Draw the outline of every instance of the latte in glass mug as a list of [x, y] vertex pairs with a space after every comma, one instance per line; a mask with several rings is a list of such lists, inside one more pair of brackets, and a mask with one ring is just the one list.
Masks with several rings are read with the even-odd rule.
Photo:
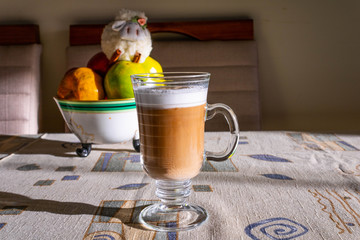
[[200, 86], [172, 88], [155, 88], [149, 87], [139, 88], [135, 93], [136, 97], [140, 136], [141, 156], [144, 169], [152, 178], [160, 180], [172, 180], [179, 181], [195, 177], [200, 171], [204, 158], [204, 132], [207, 92], [207, 86]]
[[[161, 201], [150, 205], [141, 210], [138, 221], [150, 230], [170, 232], [194, 229], [204, 223], [208, 217], [207, 211], [200, 206], [187, 203], [186, 199], [190, 196], [191, 188], [191, 179], [198, 174], [205, 158], [210, 161], [225, 161], [233, 155], [238, 145], [239, 135], [239, 129], [236, 116], [229, 106], [221, 103], [207, 104], [207, 95], [210, 73], [202, 72], [167, 72], [163, 73], [137, 74], [131, 76], [138, 116], [140, 137], [140, 155], [143, 168], [148, 175], [156, 180], [156, 189], [155, 194]], [[230, 140], [223, 152], [204, 151], [204, 122], [213, 118], [217, 114], [223, 115], [229, 126]], [[171, 219], [177, 223], [170, 226], [166, 224], [157, 224], [167, 222]]]

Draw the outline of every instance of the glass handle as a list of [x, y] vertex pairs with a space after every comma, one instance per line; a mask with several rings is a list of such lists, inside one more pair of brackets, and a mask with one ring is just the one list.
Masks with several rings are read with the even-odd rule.
[[208, 120], [212, 119], [215, 115], [219, 113], [223, 115], [225, 118], [229, 126], [230, 134], [231, 132], [230, 141], [226, 149], [221, 152], [215, 152], [205, 151], [205, 153], [207, 160], [214, 161], [224, 161], [231, 157], [234, 153], [238, 145], [239, 137], [239, 128], [236, 115], [230, 107], [224, 104], [218, 103], [214, 104], [208, 104], [207, 107], [207, 115], [206, 120]]

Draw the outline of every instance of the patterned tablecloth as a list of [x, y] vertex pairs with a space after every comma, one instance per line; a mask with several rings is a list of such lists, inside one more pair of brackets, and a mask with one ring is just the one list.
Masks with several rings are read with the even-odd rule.
[[[79, 145], [76, 137], [71, 134], [50, 134], [27, 136], [0, 136], [0, 239], [131, 239], [289, 239], [323, 239], [327, 240], [346, 239], [360, 239], [360, 136], [293, 132], [241, 132], [238, 151], [226, 162], [204, 162], [202, 171], [193, 181], [192, 193], [189, 200], [202, 206], [207, 210], [210, 216], [205, 224], [193, 231], [164, 233], [145, 230], [137, 221], [137, 216], [142, 207], [157, 200], [154, 181], [142, 172], [138, 153], [133, 151], [130, 143], [111, 145], [94, 145], [90, 156], [82, 159], [76, 155], [75, 150]], [[227, 133], [206, 133], [206, 149], [218, 150], [227, 143]]]

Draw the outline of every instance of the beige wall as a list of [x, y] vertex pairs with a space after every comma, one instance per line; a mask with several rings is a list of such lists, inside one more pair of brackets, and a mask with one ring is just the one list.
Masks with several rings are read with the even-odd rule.
[[321, 0], [314, 1], [310, 0], [270, 0], [187, 0], [177, 1], [149, 0], [145, 1], [122, 0], [78, 0], [74, 1], [66, 0], [59, 1], [39, 0], [0, 0], [0, 23], [39, 23], [43, 47], [42, 94], [42, 132], [58, 132], [63, 130], [63, 121], [52, 98], [56, 93], [57, 86], [66, 70], [65, 63], [65, 49], [68, 45], [68, 28], [69, 24], [90, 23], [108, 23], [121, 7], [145, 11], [150, 21], [172, 20], [221, 19], [232, 19], [240, 17], [248, 17], [254, 19], [255, 27], [255, 35], [259, 48], [260, 79], [263, 127], [267, 130], [287, 129], [292, 130], [360, 132], [360, 33], [359, 29], [360, 15], [360, 2], [356, 0], [337, 1]]

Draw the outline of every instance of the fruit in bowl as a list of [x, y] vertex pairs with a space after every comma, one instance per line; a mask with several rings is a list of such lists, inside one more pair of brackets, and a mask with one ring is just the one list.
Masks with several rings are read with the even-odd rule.
[[75, 68], [71, 69], [65, 73], [65, 75], [60, 83], [59, 88], [58, 86], [57, 96], [62, 99], [77, 100], [97, 100], [104, 99], [105, 94], [103, 88], [102, 77], [95, 72], [91, 68], [83, 67]]
[[154, 59], [148, 56], [144, 63], [139, 63], [123, 60], [113, 62], [106, 71], [104, 79], [97, 72], [96, 67], [102, 66], [103, 69], [106, 64], [101, 54], [96, 54], [91, 60], [86, 67], [73, 68], [66, 72], [58, 87], [57, 95], [54, 99], [69, 129], [78, 137], [82, 144], [82, 148], [76, 149], [79, 156], [86, 157], [91, 151], [92, 144], [99, 144], [118, 143], [132, 140], [135, 150], [139, 151], [140, 146], [138, 132], [138, 124], [135, 101], [130, 76], [133, 74], [162, 72], [162, 66]]
[[133, 90], [130, 76], [134, 74], [162, 72], [162, 67], [156, 60], [149, 56], [152, 49], [151, 36], [146, 24], [147, 18], [143, 12], [121, 9], [113, 21], [104, 27], [101, 37], [101, 51], [92, 56], [88, 61], [85, 67], [70, 69], [65, 75], [58, 88], [57, 95], [54, 99], [68, 127], [81, 141], [83, 148], [77, 150], [78, 156], [87, 156], [91, 150], [91, 143], [117, 143], [132, 140], [135, 150], [139, 151], [138, 124]]
[[151, 73], [162, 72], [162, 68], [160, 64], [156, 60], [149, 56], [146, 59], [144, 63], [137, 63], [123, 60], [115, 62], [110, 68], [106, 74], [104, 81], [104, 86], [108, 99], [134, 98], [134, 95], [131, 82], [131, 75], [135, 74], [146, 73]]
[[113, 64], [106, 74], [104, 81], [104, 85], [108, 98], [111, 99], [134, 98], [134, 93], [132, 88], [131, 77], [129, 77], [133, 74], [146, 72], [142, 64], [136, 63], [129, 61], [118, 61]]
[[104, 78], [110, 65], [110, 61], [109, 60], [103, 52], [99, 52], [90, 58], [90, 59], [87, 64], [87, 67], [92, 69], [101, 76]]
[[157, 61], [153, 58], [149, 56], [148, 56], [142, 65], [145, 71], [144, 73], [162, 73], [163, 71], [162, 67], [158, 61]]

